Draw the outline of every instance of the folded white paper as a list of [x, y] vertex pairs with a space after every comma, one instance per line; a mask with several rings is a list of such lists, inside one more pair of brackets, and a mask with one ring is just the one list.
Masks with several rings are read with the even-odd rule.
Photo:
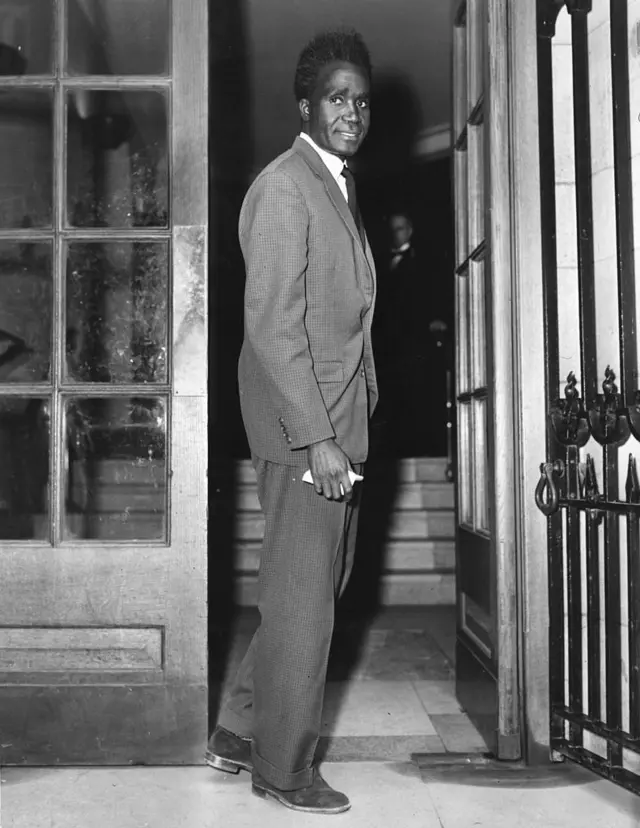
[[[349, 469], [348, 472], [349, 479], [352, 485], [356, 482], [363, 481], [363, 476], [356, 473], [353, 470]], [[303, 474], [302, 481], [308, 483], [313, 483], [313, 479], [310, 470], [308, 470]], [[343, 489], [341, 484], [341, 491], [343, 495], [344, 493]]]

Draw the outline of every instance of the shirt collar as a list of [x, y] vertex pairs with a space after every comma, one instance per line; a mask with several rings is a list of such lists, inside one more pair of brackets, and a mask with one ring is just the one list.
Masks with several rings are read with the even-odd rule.
[[319, 147], [307, 133], [301, 132], [300, 137], [308, 142], [318, 154], [336, 181], [336, 182], [340, 183], [341, 174], [346, 164], [341, 158]]

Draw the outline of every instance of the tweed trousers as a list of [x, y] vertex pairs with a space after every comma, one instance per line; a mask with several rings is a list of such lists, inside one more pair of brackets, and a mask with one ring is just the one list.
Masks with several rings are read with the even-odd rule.
[[[260, 502], [265, 516], [265, 531], [260, 563], [258, 604], [261, 621], [222, 706], [218, 724], [240, 736], [251, 737], [254, 767], [266, 781], [283, 790], [298, 789], [312, 784], [314, 756], [320, 731], [328, 658], [333, 631], [336, 600], [345, 588], [353, 566], [358, 513], [358, 485], [350, 504], [330, 501], [316, 493], [313, 486], [302, 481], [302, 469], [254, 458]], [[353, 470], [361, 473], [362, 466], [358, 463]]]

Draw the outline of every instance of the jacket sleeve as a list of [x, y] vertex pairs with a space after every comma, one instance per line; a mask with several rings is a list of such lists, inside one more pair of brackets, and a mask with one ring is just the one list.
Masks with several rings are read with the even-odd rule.
[[241, 211], [239, 232], [246, 268], [245, 307], [245, 334], [268, 381], [273, 404], [290, 449], [295, 450], [335, 436], [314, 371], [305, 324], [309, 217], [307, 205], [297, 185], [286, 173], [275, 171], [258, 178]]

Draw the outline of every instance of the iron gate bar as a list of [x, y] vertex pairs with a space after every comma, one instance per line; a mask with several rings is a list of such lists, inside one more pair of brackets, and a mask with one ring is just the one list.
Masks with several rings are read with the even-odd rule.
[[580, 306], [580, 340], [581, 344], [582, 396], [586, 406], [590, 406], [596, 399], [598, 382], [596, 351], [596, 327], [593, 220], [591, 145], [589, 65], [587, 12], [580, 8], [571, 10], [573, 82], [575, 169], [578, 263]]
[[[570, 505], [566, 510], [567, 560], [567, 589], [568, 615], [567, 640], [564, 645], [568, 651], [569, 675], [569, 709], [582, 712], [583, 708], [582, 666], [583, 662], [582, 631], [581, 557], [580, 538], [580, 512]], [[578, 449], [571, 445], [567, 450], [567, 463], [569, 468], [577, 466], [579, 460]], [[575, 478], [570, 475], [566, 475], [569, 498], [580, 494], [574, 490]], [[582, 744], [582, 734], [580, 729], [572, 728], [571, 739], [573, 744]]]
[[[552, 38], [553, 31], [544, 20], [539, 24], [538, 45], [538, 79], [541, 200], [541, 243], [543, 282], [543, 296], [546, 358], [545, 363], [545, 379], [547, 399], [555, 398], [561, 377], [554, 372], [554, 367], [559, 365], [558, 309], [556, 218], [555, 150], [553, 106]], [[552, 431], [547, 428], [547, 456], [552, 463], [556, 446]]]
[[[612, 766], [608, 760], [580, 745], [573, 745], [565, 740], [560, 740], [553, 745], [554, 749], [568, 758], [586, 767], [604, 777], [638, 794], [638, 776], [620, 765]], [[612, 738], [619, 739], [625, 747], [634, 752], [638, 752], [638, 745], [633, 743], [623, 734], [614, 734], [607, 729], [585, 720], [584, 724], [585, 729], [608, 741]], [[565, 720], [580, 725], [581, 717], [568, 711], [558, 711], [552, 717], [552, 726], [561, 728]]]
[[[607, 511], [605, 515], [605, 547], [604, 551], [606, 658], [606, 703], [607, 725], [615, 730], [622, 730], [621, 646], [621, 609], [619, 525], [619, 514]], [[604, 500], [618, 500], [619, 483], [618, 478], [617, 447], [606, 444], [603, 448], [604, 470]], [[613, 741], [608, 741], [609, 762], [614, 765], [622, 765], [622, 745]]]
[[612, 81], [614, 167], [619, 308], [620, 331], [621, 389], [626, 406], [633, 406], [638, 385], [637, 364], [635, 267], [634, 250], [633, 188], [631, 142], [628, 45], [628, 18], [627, 3], [619, 0], [610, 0], [610, 26]]
[[568, 756], [583, 766], [595, 772], [609, 780], [637, 794], [637, 778], [635, 774], [622, 767], [610, 767], [600, 756], [582, 748], [575, 747]]
[[621, 746], [635, 753], [640, 753], [640, 744], [638, 740], [632, 738], [629, 734], [624, 731], [611, 728], [604, 721], [595, 721], [585, 714], [575, 712], [566, 707], [561, 707], [553, 711], [553, 715], [570, 722], [576, 726], [588, 731], [607, 741], [613, 738], [620, 742]]
[[[541, 219], [541, 246], [543, 285], [545, 360], [545, 392], [547, 400], [556, 398], [559, 388], [558, 286], [557, 275], [555, 152], [553, 104], [552, 38], [555, 32], [555, 21], [559, 12], [559, 6], [550, 0], [542, 0], [538, 7], [538, 85]], [[548, 580], [549, 586], [549, 687], [551, 710], [564, 704], [565, 665], [564, 658], [564, 565], [562, 551], [563, 515], [560, 510], [548, 517], [547, 531], [549, 556]], [[555, 439], [551, 423], [547, 422], [546, 439], [547, 458], [550, 463], [564, 454]], [[551, 741], [553, 747], [564, 739], [564, 722], [556, 716], [551, 718]]]
[[[640, 740], [640, 594], [640, 515], [636, 512], [630, 512], [627, 516], [628, 623], [629, 675], [629, 731], [632, 738]], [[630, 453], [626, 486], [627, 501], [636, 505], [640, 502], [640, 484], [638, 477], [636, 459]]]
[[597, 720], [601, 719], [601, 668], [602, 664], [600, 640], [600, 567], [599, 563], [600, 551], [599, 535], [600, 513], [593, 509], [589, 509], [586, 514], [587, 525], [586, 538], [587, 545], [586, 554], [587, 596], [587, 642], [588, 664], [588, 709], [590, 717]]
[[[637, 358], [631, 198], [630, 134], [626, 12], [624, 0], [611, 0], [611, 47], [616, 196], [619, 322], [618, 344], [621, 363], [621, 394], [617, 389], [615, 372], [607, 365], [602, 393], [598, 395], [589, 84], [588, 19], [592, 0], [538, 0], [538, 59], [543, 289], [545, 320], [545, 373], [547, 416], [547, 457], [540, 470], [557, 469], [546, 481], [548, 500], [537, 504], [548, 517], [551, 749], [640, 794], [640, 775], [623, 766], [625, 749], [640, 757], [640, 485], [634, 458], [629, 461], [625, 500], [619, 500], [619, 450], [632, 433], [640, 441], [640, 394], [637, 390]], [[558, 299], [554, 143], [552, 42], [558, 13], [565, 5], [571, 15], [575, 162], [582, 399], [572, 372], [568, 374], [564, 400], [559, 395]], [[621, 629], [620, 514], [626, 517], [629, 623], [628, 642]], [[600, 495], [593, 460], [588, 457], [586, 477], [581, 481], [580, 451], [591, 439], [600, 444], [603, 462], [603, 487]], [[630, 653], [629, 729], [623, 730], [622, 682], [622, 647]], [[606, 744], [598, 754], [584, 745], [589, 732]], [[587, 620], [586, 665], [582, 632], [583, 610]], [[568, 699], [565, 695], [565, 654], [568, 658]], [[582, 575], [587, 580], [586, 599], [582, 597]], [[606, 683], [606, 705], [602, 696], [602, 682]], [[586, 541], [585, 560], [582, 556], [583, 537]], [[600, 640], [604, 622], [606, 642]], [[569, 627], [565, 638], [565, 612]], [[563, 548], [566, 542], [566, 572]]]

